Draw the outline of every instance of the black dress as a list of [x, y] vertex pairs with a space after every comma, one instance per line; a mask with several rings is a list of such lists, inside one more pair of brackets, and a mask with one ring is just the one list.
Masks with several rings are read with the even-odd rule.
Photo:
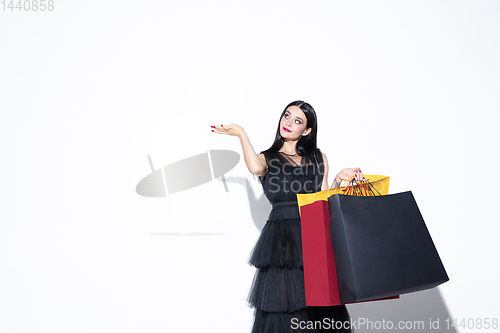
[[[257, 268], [248, 296], [249, 305], [255, 309], [252, 333], [322, 332], [350, 332], [350, 330], [325, 330], [326, 325], [321, 325], [322, 329], [315, 329], [307, 328], [307, 323], [311, 327], [311, 322], [320, 321], [324, 323], [325, 317], [331, 326], [332, 321], [349, 321], [349, 315], [345, 306], [317, 307], [306, 307], [302, 255], [301, 232], [300, 218], [296, 193], [312, 193], [321, 191], [324, 169], [321, 150], [317, 149], [306, 156], [290, 156], [284, 153], [267, 151], [262, 152], [266, 158], [268, 169], [263, 178], [259, 178], [266, 196], [273, 207], [250, 256], [249, 263]], [[319, 327], [317, 322], [315, 328]]]

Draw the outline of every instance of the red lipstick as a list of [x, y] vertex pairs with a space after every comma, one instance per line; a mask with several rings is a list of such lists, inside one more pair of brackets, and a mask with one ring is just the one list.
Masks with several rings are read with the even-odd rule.
[[291, 132], [291, 131], [284, 127], [283, 126], [283, 130], [286, 132]]

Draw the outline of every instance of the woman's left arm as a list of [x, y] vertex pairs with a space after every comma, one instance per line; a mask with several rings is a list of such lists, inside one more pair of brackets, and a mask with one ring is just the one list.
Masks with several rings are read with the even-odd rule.
[[331, 186], [332, 187], [328, 187], [328, 175], [329, 171], [328, 160], [325, 154], [322, 153], [324, 164], [324, 175], [322, 184], [321, 191], [329, 189], [333, 189], [339, 187], [342, 180], [347, 180], [353, 176], [358, 181], [365, 180], [369, 179], [364, 178], [363, 174], [359, 168], [348, 168], [344, 169], [337, 174]]
[[328, 185], [328, 170], [329, 172], [328, 161], [326, 155], [323, 153], [322, 152], [324, 167], [324, 174], [321, 189], [321, 191], [326, 190], [329, 188]]

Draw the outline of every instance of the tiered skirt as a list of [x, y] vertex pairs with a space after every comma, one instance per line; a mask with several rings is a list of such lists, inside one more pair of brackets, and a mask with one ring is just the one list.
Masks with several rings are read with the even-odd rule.
[[335, 320], [350, 320], [345, 306], [321, 307], [306, 307], [302, 253], [300, 217], [297, 201], [275, 204], [263, 229], [258, 240], [251, 253], [248, 263], [257, 269], [249, 292], [247, 301], [255, 310], [252, 333], [327, 332], [348, 332], [350, 331], [318, 330], [304, 328], [308, 322], [321, 320], [335, 316]]

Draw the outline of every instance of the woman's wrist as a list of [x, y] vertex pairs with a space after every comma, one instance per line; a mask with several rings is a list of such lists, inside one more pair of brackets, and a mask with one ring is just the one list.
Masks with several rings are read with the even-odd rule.
[[336, 175], [335, 179], [338, 183], [340, 186], [340, 182], [341, 183], [343, 179], [341, 178], [340, 173]]
[[240, 139], [243, 139], [241, 138], [246, 136], [246, 133], [242, 127], [239, 127], [241, 128], [237, 130], [237, 132], [236, 136]]
[[338, 174], [337, 174], [334, 179], [333, 186], [333, 188], [337, 188], [340, 187], [340, 186], [342, 180]]

